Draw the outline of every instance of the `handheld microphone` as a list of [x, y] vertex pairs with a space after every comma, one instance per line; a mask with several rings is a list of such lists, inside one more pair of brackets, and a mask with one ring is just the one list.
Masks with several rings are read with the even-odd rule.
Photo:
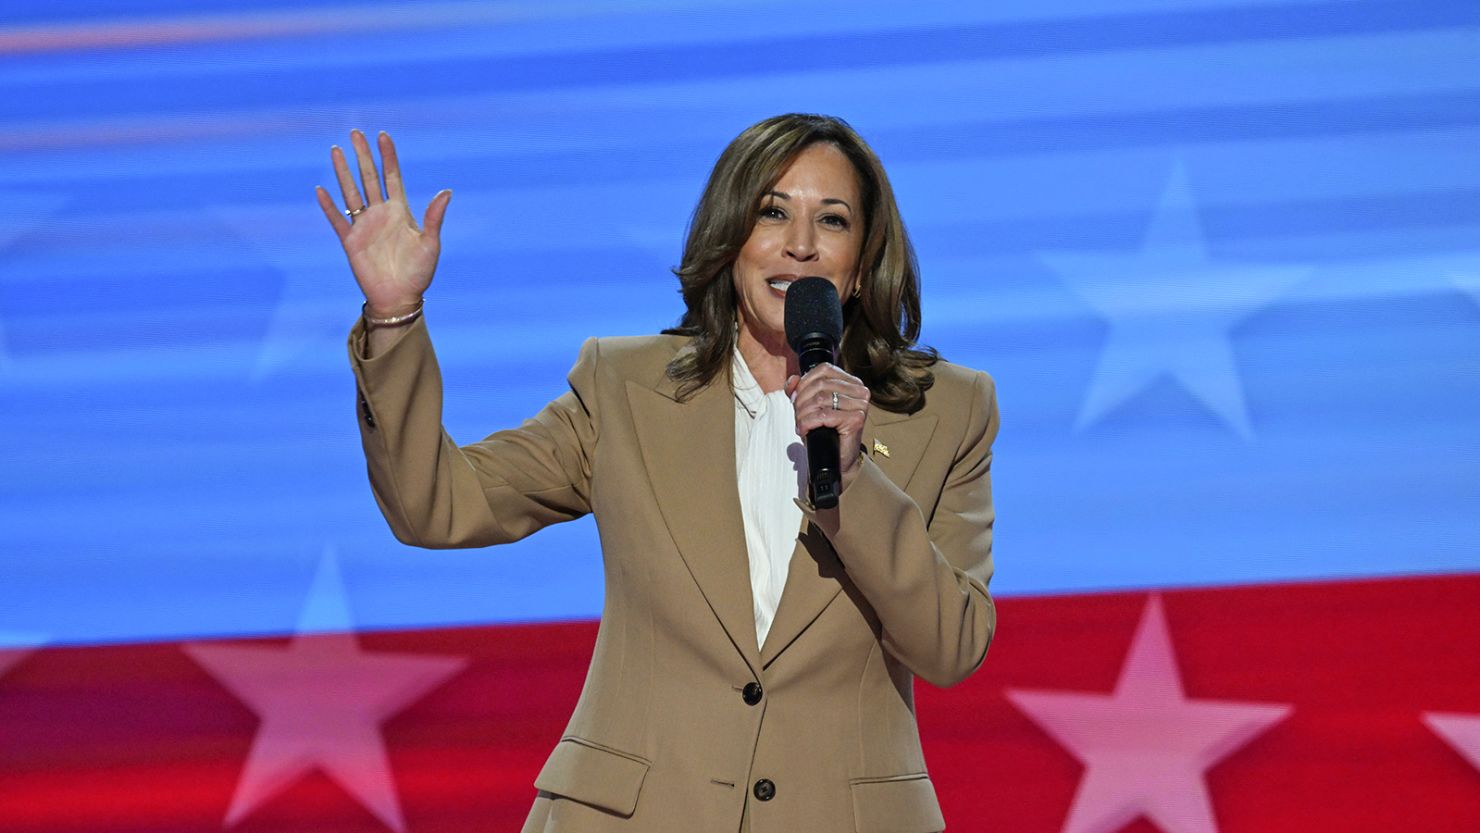
[[[843, 316], [840, 300], [834, 285], [824, 277], [810, 276], [792, 282], [785, 295], [784, 323], [787, 342], [798, 355], [800, 373], [804, 374], [821, 363], [836, 363], [838, 345], [843, 333]], [[829, 509], [837, 506], [841, 483], [839, 440], [836, 428], [820, 427], [810, 430], [805, 438], [809, 470], [809, 486], [811, 501], [816, 508]]]

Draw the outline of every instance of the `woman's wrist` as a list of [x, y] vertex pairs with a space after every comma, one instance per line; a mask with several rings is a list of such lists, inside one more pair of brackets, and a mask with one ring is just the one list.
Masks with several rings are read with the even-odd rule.
[[424, 307], [424, 298], [419, 298], [414, 301], [397, 305], [387, 308], [381, 308], [373, 306], [367, 301], [362, 306], [362, 317], [368, 327], [393, 327], [409, 324], [421, 315]]
[[839, 494], [841, 495], [856, 478], [858, 472], [861, 467], [861, 461], [865, 453], [860, 444], [860, 452], [857, 456], [844, 454], [841, 464]]

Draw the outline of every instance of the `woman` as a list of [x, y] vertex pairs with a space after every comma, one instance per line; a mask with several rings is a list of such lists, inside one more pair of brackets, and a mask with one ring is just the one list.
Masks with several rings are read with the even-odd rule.
[[[419, 230], [407, 207], [394, 145], [380, 133], [385, 195], [365, 136], [352, 134], [363, 200], [342, 150], [331, 151], [347, 210], [320, 188], [317, 199], [342, 242], [367, 303], [349, 338], [360, 393], [360, 425], [375, 497], [398, 540], [423, 547], [477, 547], [519, 539], [550, 523], [595, 513], [604, 555], [606, 600], [588, 678], [570, 724], [534, 783], [538, 793], [523, 831], [699, 831], [925, 833], [945, 828], [920, 748], [913, 707], [913, 677], [951, 686], [982, 663], [996, 623], [990, 596], [992, 511], [989, 469], [998, 420], [992, 380], [913, 347], [919, 326], [919, 293], [913, 255], [887, 179], [873, 151], [840, 119], [788, 114], [763, 121], [736, 137], [717, 162], [696, 210], [679, 273], [686, 309], [679, 327], [660, 336], [589, 339], [569, 376], [570, 389], [522, 426], [460, 448], [441, 430], [441, 382], [421, 306], [439, 254], [438, 236], [451, 192], [434, 196]], [[782, 334], [785, 292], [792, 279], [825, 276], [846, 300], [841, 366], [823, 365], [802, 376]], [[843, 450], [841, 499], [834, 510], [807, 506], [799, 437], [820, 425], [836, 428]]]

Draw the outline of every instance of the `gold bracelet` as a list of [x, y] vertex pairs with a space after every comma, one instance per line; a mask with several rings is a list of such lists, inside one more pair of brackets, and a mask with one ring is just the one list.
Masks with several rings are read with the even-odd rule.
[[424, 306], [424, 297], [419, 299], [415, 308], [410, 312], [400, 315], [384, 318], [375, 318], [369, 315], [368, 306], [368, 301], [362, 304], [362, 318], [369, 327], [398, 326], [412, 321], [421, 316]]

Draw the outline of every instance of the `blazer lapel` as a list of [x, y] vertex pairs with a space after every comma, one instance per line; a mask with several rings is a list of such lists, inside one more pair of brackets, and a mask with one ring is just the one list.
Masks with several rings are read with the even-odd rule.
[[716, 617], [753, 672], [759, 675], [760, 668], [745, 535], [740, 510], [735, 459], [734, 400], [728, 383], [721, 377], [682, 403], [677, 401], [673, 384], [666, 379], [653, 389], [629, 380], [626, 388], [644, 462], [662, 514], [680, 554]]
[[902, 490], [906, 491], [934, 433], [938, 420], [937, 415], [906, 415], [871, 409], [866, 418], [862, 440], [867, 456]]
[[[829, 541], [812, 521], [813, 510], [803, 505], [804, 516], [797, 546], [792, 555], [786, 583], [776, 615], [761, 652], [762, 667], [768, 666], [811, 625], [840, 592], [843, 567]], [[934, 432], [938, 419], [935, 415], [902, 415], [871, 408], [866, 417], [862, 440], [870, 458], [901, 490], [906, 490]]]

